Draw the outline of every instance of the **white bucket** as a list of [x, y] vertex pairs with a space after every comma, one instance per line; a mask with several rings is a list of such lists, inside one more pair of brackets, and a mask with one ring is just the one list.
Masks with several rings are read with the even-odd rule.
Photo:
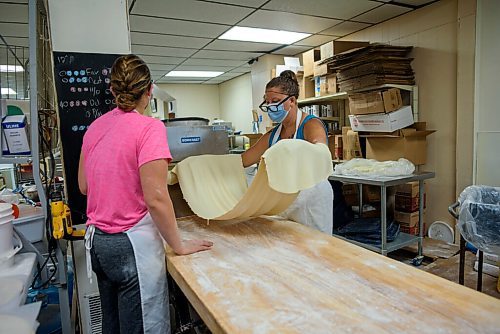
[[[22, 243], [18, 235], [14, 233], [12, 223], [13, 217], [10, 213], [9, 215], [0, 216], [0, 267], [4, 268], [12, 265], [14, 255], [22, 249]], [[17, 240], [16, 247], [14, 244], [14, 239]]]

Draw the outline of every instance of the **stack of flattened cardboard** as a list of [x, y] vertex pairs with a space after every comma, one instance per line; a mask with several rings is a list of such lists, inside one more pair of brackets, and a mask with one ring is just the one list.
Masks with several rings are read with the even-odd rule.
[[333, 56], [322, 61], [322, 64], [327, 64], [329, 68], [337, 72], [337, 81], [341, 91], [347, 92], [359, 89], [386, 84], [391, 84], [414, 85], [414, 73], [411, 67], [412, 58], [406, 57], [413, 47], [393, 46], [379, 43], [375, 43], [367, 46], [347, 51]]

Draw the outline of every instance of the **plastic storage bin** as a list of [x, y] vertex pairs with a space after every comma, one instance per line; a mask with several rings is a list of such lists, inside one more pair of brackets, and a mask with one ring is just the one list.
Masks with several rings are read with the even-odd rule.
[[33, 243], [37, 242], [42, 241], [44, 233], [44, 227], [45, 221], [43, 215], [35, 215], [37, 216], [26, 217], [15, 219], [13, 222], [14, 226], [19, 232], [23, 234], [26, 239]]

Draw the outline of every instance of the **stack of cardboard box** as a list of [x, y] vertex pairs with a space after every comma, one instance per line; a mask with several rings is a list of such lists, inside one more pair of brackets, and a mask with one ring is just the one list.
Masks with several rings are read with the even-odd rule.
[[381, 207], [381, 200], [380, 187], [376, 186], [367, 185], [363, 185], [362, 191], [363, 195], [363, 209], [360, 216], [359, 211], [359, 198], [358, 185], [354, 184], [343, 184], [343, 195], [347, 205], [353, 207], [355, 212], [359, 217], [366, 218], [379, 218], [381, 213], [380, 209]]
[[315, 49], [304, 52], [302, 56], [304, 68], [304, 75], [300, 79], [301, 91], [304, 93], [299, 96], [299, 99], [323, 96], [333, 94], [338, 92], [337, 81], [335, 72], [328, 64], [327, 60], [337, 54], [356, 48], [368, 45], [368, 42], [335, 41], [331, 41], [323, 45], [321, 45], [319, 50]]
[[[403, 184], [396, 187], [395, 201], [394, 206], [395, 210], [394, 214], [394, 218], [400, 225], [401, 232], [407, 233], [413, 235], [419, 235], [419, 185], [418, 181]], [[424, 209], [425, 207], [425, 189], [424, 191]], [[425, 231], [425, 217], [424, 219], [424, 233]]]

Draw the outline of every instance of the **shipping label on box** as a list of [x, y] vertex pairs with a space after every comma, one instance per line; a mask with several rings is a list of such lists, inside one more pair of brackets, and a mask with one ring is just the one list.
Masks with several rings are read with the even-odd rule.
[[8, 154], [14, 155], [25, 155], [30, 154], [30, 149], [28, 140], [27, 123], [26, 117], [23, 115], [13, 115], [11, 116], [7, 116], [3, 119], [2, 124], [2, 129], [5, 136], [6, 141], [8, 150]]
[[396, 111], [385, 114], [354, 115], [349, 115], [351, 127], [354, 131], [383, 132], [392, 132], [404, 128], [413, 124], [414, 120], [411, 106], [404, 106], [404, 107]]

